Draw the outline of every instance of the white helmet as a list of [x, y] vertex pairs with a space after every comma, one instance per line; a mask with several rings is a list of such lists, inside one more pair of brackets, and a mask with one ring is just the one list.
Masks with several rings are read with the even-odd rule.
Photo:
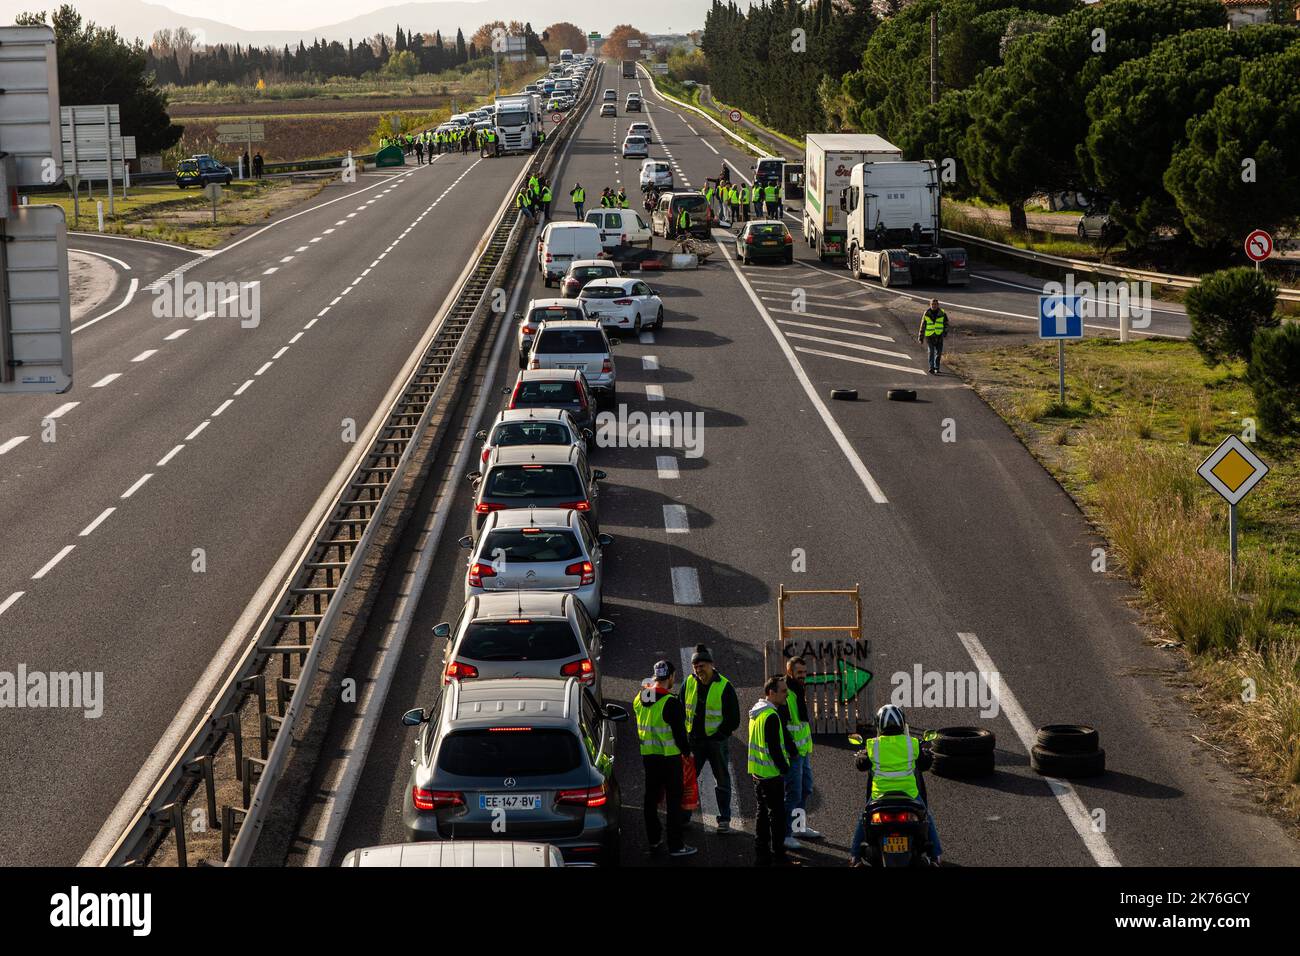
[[905, 716], [901, 708], [892, 704], [888, 704], [881, 707], [876, 714], [877, 731], [885, 733], [895, 733], [904, 732], [906, 725]]

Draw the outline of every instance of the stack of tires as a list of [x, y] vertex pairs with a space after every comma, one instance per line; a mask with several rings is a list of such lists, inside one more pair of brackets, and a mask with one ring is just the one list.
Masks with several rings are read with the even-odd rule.
[[933, 759], [932, 772], [939, 776], [959, 778], [986, 776], [994, 772], [995, 735], [989, 730], [972, 727], [949, 727], [939, 729], [931, 745]]
[[1099, 736], [1096, 729], [1085, 725], [1055, 724], [1041, 727], [1037, 733], [1037, 741], [1031, 752], [1031, 767], [1041, 775], [1069, 779], [1095, 776], [1105, 772], [1105, 751], [1099, 747]]

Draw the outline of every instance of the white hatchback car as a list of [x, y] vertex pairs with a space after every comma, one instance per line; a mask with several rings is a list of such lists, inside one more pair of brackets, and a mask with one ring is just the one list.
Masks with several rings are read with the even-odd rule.
[[652, 184], [661, 189], [671, 189], [673, 185], [673, 173], [671, 165], [667, 161], [647, 159], [642, 165], [639, 180], [640, 185], [643, 189], [648, 185]]
[[657, 291], [652, 289], [643, 280], [632, 278], [595, 279], [586, 285], [578, 295], [590, 319], [599, 321], [603, 327], [639, 333], [643, 329], [661, 329], [664, 315], [662, 301]]
[[628, 131], [628, 136], [640, 136], [644, 138], [647, 143], [654, 143], [652, 127], [647, 122], [637, 122], [630, 125]]
[[629, 134], [622, 143], [622, 157], [626, 159], [635, 157], [648, 158], [648, 144], [646, 140], [643, 136]]

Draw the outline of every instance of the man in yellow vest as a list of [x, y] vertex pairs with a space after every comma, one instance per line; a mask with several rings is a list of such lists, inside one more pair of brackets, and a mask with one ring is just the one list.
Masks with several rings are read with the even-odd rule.
[[[877, 736], [867, 740], [864, 748], [854, 758], [857, 769], [868, 774], [868, 800], [874, 800], [891, 791], [899, 791], [929, 807], [925, 786], [921, 774], [932, 765], [932, 756], [928, 748], [922, 748], [921, 739], [911, 736], [902, 708], [889, 703], [878, 710], [876, 716]], [[861, 845], [866, 836], [860, 811], [850, 848], [852, 865], [861, 865]], [[939, 864], [942, 849], [932, 813], [927, 812], [927, 823], [931, 858], [935, 865]]]
[[940, 375], [940, 364], [943, 350], [944, 338], [948, 329], [948, 319], [937, 299], [930, 299], [929, 308], [923, 313], [917, 339], [928, 347], [929, 374]]
[[657, 811], [659, 799], [664, 796], [667, 822], [667, 839], [670, 856], [676, 857], [689, 856], [698, 851], [683, 842], [682, 831], [683, 768], [681, 755], [690, 750], [681, 702], [672, 692], [675, 669], [670, 661], [662, 660], [655, 664], [652, 678], [645, 682], [633, 705], [645, 778], [643, 810], [650, 851], [655, 851], [664, 846], [664, 833]]
[[778, 707], [784, 701], [786, 692], [785, 679], [780, 675], [772, 675], [764, 684], [764, 696], [753, 705], [749, 712], [748, 747], [748, 771], [754, 782], [757, 808], [755, 832], [756, 866], [790, 865], [783, 839], [785, 812], [783, 777], [789, 769], [786, 735]]
[[576, 212], [576, 218], [580, 221], [584, 218], [585, 190], [578, 182], [569, 194], [574, 203]]
[[541, 187], [540, 198], [542, 221], [549, 220], [550, 205], [553, 198], [551, 186], [549, 182], [544, 182]]
[[[684, 687], [685, 722], [690, 745], [690, 752], [698, 778], [706, 762], [714, 778], [717, 807], [717, 832], [722, 833], [738, 832], [730, 829], [732, 788], [729, 767], [729, 744], [732, 733], [739, 727], [740, 715], [737, 695], [729, 680], [715, 669], [710, 651], [705, 645], [697, 645], [691, 659], [693, 673], [686, 677]], [[683, 816], [689, 821], [689, 812]]]
[[786, 697], [780, 708], [790, 742], [796, 752], [791, 759], [791, 769], [785, 780], [786, 818], [784, 836], [786, 849], [800, 849], [799, 840], [814, 840], [822, 838], [822, 834], [808, 825], [806, 813], [807, 801], [813, 790], [813, 777], [810, 760], [813, 749], [811, 725], [804, 684], [807, 674], [806, 663], [802, 657], [796, 656], [786, 660]]

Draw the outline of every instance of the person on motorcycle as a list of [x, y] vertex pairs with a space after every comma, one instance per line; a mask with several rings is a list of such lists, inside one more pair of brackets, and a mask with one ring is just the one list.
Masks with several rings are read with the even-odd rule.
[[[864, 749], [858, 752], [855, 759], [857, 769], [868, 774], [869, 802], [891, 791], [901, 791], [927, 807], [927, 825], [932, 859], [935, 865], [939, 865], [942, 849], [932, 813], [928, 811], [927, 793], [922, 773], [930, 768], [933, 760], [929, 748], [923, 748], [921, 740], [910, 736], [904, 713], [900, 707], [889, 703], [878, 710], [876, 716], [877, 736], [866, 740]], [[851, 846], [851, 865], [862, 865], [861, 846], [865, 838], [863, 813], [859, 811]]]

